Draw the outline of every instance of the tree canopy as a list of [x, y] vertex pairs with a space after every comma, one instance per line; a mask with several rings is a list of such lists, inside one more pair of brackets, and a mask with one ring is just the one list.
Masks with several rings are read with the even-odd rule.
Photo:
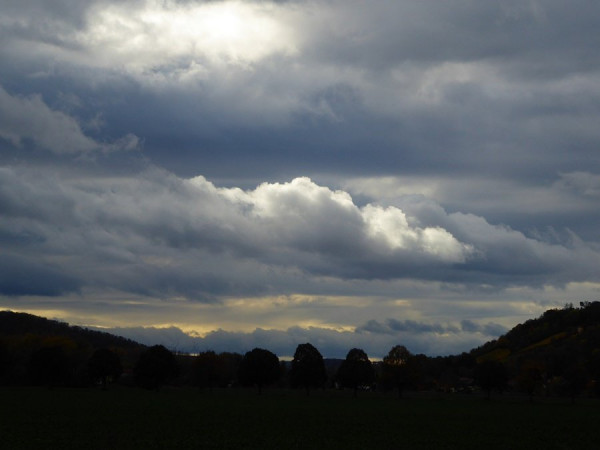
[[306, 388], [308, 393], [310, 388], [316, 388], [322, 386], [327, 378], [324, 362], [322, 355], [314, 346], [309, 343], [305, 343], [297, 346], [293, 359], [291, 363], [290, 380], [292, 387], [301, 387]]
[[134, 377], [137, 385], [150, 389], [159, 389], [164, 383], [178, 375], [179, 367], [173, 353], [161, 345], [156, 345], [151, 347], [142, 353], [134, 368]]
[[352, 388], [355, 396], [359, 387], [364, 386], [370, 386], [373, 382], [375, 378], [375, 372], [371, 362], [363, 349], [353, 348], [348, 353], [345, 359], [340, 366], [336, 375], [336, 379], [342, 387]]
[[395, 345], [383, 359], [383, 367], [382, 380], [385, 387], [390, 388], [396, 388], [400, 397], [402, 393], [407, 386], [411, 381], [411, 366], [412, 354], [403, 345]]
[[240, 364], [238, 375], [241, 383], [246, 386], [255, 385], [261, 394], [263, 386], [273, 383], [279, 379], [281, 375], [278, 357], [273, 353], [267, 350], [259, 348], [255, 348], [245, 354]]
[[201, 388], [206, 388], [213, 389], [211, 388], [221, 380], [221, 367], [222, 365], [221, 360], [217, 354], [213, 351], [206, 351], [198, 354], [195, 358], [193, 368], [193, 380], [195, 385]]

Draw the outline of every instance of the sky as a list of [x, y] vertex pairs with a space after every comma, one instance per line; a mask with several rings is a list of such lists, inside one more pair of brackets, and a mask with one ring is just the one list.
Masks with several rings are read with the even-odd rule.
[[285, 1], [113, 0], [0, 0], [0, 308], [27, 312], [120, 334], [150, 344], [161, 343], [176, 351], [247, 351], [258, 346], [288, 357], [299, 343], [311, 342], [326, 357], [342, 357], [353, 347], [363, 348], [373, 358], [382, 358], [394, 344], [405, 345], [413, 354], [446, 355], [471, 350], [550, 308], [600, 299], [600, 3], [588, 0], [423, 1], [295, 0]]

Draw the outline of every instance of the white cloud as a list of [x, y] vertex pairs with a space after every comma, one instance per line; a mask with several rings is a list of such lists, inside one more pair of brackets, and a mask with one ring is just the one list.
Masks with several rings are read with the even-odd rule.
[[188, 79], [203, 80], [210, 76], [210, 71], [231, 66], [237, 70], [252, 70], [252, 66], [264, 59], [279, 54], [285, 55], [295, 53], [294, 37], [289, 27], [281, 21], [281, 8], [275, 4], [246, 2], [236, 0], [213, 2], [186, 2], [147, 0], [134, 3], [98, 3], [87, 12], [86, 26], [71, 37], [81, 47], [74, 51], [64, 49], [63, 57], [90, 65], [107, 68], [116, 67], [143, 79], [160, 81], [160, 77], [182, 81]]
[[367, 204], [363, 209], [363, 213], [368, 229], [367, 234], [376, 241], [383, 240], [389, 249], [417, 249], [421, 252], [428, 254], [447, 262], [464, 262], [473, 250], [472, 246], [460, 243], [451, 233], [439, 227], [418, 228], [410, 226], [403, 211], [395, 207], [384, 208]]
[[[334, 181], [343, 189], [364, 202], [376, 202], [382, 205], [396, 206], [413, 219], [418, 218], [419, 226], [439, 225], [447, 229], [446, 211], [468, 212], [479, 217], [485, 217], [490, 224], [509, 224], [514, 231], [520, 231], [530, 237], [553, 236], [555, 241], [565, 243], [571, 240], [571, 233], [565, 229], [564, 222], [569, 222], [568, 229], [583, 234], [586, 239], [596, 240], [595, 228], [591, 225], [598, 214], [596, 198], [599, 184], [598, 175], [590, 172], [571, 172], [553, 175], [550, 181], [539, 182], [517, 181], [503, 177], [494, 176], [485, 178], [479, 175], [456, 177], [444, 175], [409, 175], [395, 176], [349, 177]], [[556, 222], [564, 225], [553, 228]]]

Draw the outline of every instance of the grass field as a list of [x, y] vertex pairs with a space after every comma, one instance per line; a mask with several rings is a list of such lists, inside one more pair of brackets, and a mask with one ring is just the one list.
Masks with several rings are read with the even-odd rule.
[[107, 391], [83, 389], [1, 388], [0, 393], [0, 447], [8, 449], [186, 449], [191, 448], [298, 449], [403, 449], [589, 449], [600, 448], [600, 405], [597, 401], [581, 400], [573, 404], [566, 400], [539, 400], [531, 404], [524, 399], [500, 398], [490, 401], [475, 397], [398, 398], [376, 393], [361, 393], [353, 399], [350, 392], [324, 391], [314, 393], [309, 397], [298, 391], [266, 391], [261, 397], [251, 390], [200, 391], [189, 389], [164, 389], [157, 393], [133, 388], [117, 388]]

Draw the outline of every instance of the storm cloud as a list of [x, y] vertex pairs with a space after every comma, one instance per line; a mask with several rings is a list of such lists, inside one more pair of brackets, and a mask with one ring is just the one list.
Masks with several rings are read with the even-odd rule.
[[287, 336], [318, 339], [323, 333], [342, 346], [386, 347], [395, 338], [429, 353], [445, 353], [495, 337], [523, 318], [571, 300], [596, 300], [600, 289], [600, 208], [600, 72], [598, 18], [600, 6], [588, 1], [506, 1], [499, 4], [465, 1], [270, 1], [86, 0], [3, 2], [0, 27], [0, 305], [14, 309], [45, 312], [100, 327], [153, 327], [202, 332], [205, 344], [259, 342], [257, 329], [290, 345]]

